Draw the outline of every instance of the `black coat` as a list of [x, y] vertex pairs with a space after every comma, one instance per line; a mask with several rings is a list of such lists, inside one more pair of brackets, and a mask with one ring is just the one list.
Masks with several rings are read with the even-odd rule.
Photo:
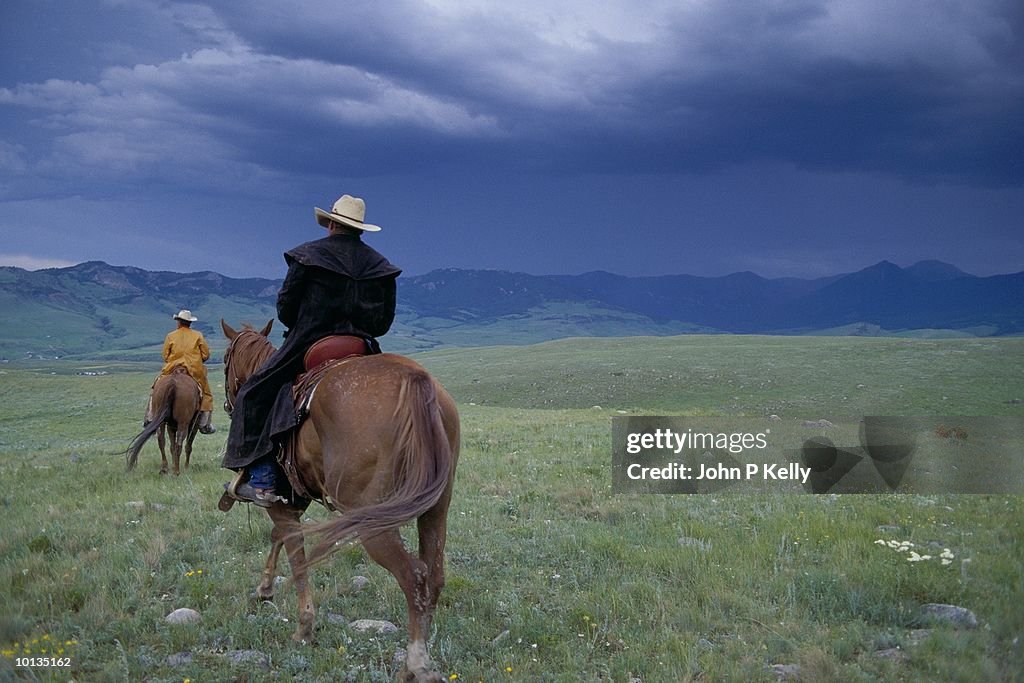
[[301, 245], [284, 254], [289, 269], [277, 299], [278, 318], [288, 328], [284, 343], [241, 388], [236, 400], [222, 466], [234, 469], [241, 468], [274, 451], [275, 444], [296, 424], [294, 406], [291, 399], [291, 385], [302, 369], [303, 357], [310, 346], [323, 337], [335, 334], [355, 335], [366, 338], [369, 352], [380, 352], [375, 338], [388, 332], [394, 318], [396, 303], [396, 279], [401, 271], [355, 235], [338, 234]]

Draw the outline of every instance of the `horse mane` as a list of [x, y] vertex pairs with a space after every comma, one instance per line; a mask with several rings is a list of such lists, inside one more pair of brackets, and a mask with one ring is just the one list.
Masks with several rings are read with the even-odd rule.
[[259, 333], [250, 325], [246, 323], [229, 346], [237, 356], [235, 361], [252, 370], [258, 369], [274, 352], [275, 348], [268, 338]]

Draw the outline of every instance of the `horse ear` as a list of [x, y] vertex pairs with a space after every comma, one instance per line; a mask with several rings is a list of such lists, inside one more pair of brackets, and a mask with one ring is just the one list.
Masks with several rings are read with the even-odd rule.
[[269, 334], [273, 325], [274, 321], [272, 318], [267, 324], [259, 333], [266, 338]]
[[238, 334], [234, 329], [225, 322], [222, 317], [221, 322], [222, 329], [225, 335], [229, 340], [233, 340]]

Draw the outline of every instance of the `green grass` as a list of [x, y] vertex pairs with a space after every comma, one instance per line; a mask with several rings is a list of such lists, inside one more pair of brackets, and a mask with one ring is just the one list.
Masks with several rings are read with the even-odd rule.
[[[1018, 496], [708, 494], [691, 496], [611, 495], [610, 418], [623, 412], [645, 414], [819, 418], [860, 413], [1020, 415], [1024, 388], [1024, 340], [925, 340], [729, 337], [566, 341], [521, 348], [484, 348], [434, 352], [419, 359], [450, 388], [462, 411], [463, 450], [449, 524], [448, 581], [436, 619], [431, 651], [443, 674], [464, 681], [772, 681], [769, 664], [799, 664], [805, 681], [1017, 680], [1024, 665], [1018, 639], [1024, 627], [1024, 516]], [[192, 468], [179, 479], [159, 476], [156, 443], [146, 446], [136, 472], [124, 473], [121, 452], [141, 425], [142, 408], [158, 363], [0, 365], [0, 678], [84, 681], [393, 680], [393, 652], [404, 646], [405, 604], [396, 582], [358, 547], [346, 548], [312, 573], [318, 612], [317, 642], [308, 648], [292, 645], [296, 598], [286, 585], [273, 606], [250, 600], [268, 548], [269, 522], [262, 513], [214, 508], [227, 473], [218, 468], [226, 418], [218, 413], [219, 435], [197, 438]], [[918, 605], [944, 601], [973, 609], [982, 626], [969, 632], [936, 626], [930, 637], [914, 645]], [[70, 673], [13, 670], [14, 650], [38, 654], [58, 643], [75, 663]], [[912, 541], [920, 548], [950, 548], [954, 563], [908, 562], [905, 555], [874, 543], [880, 538]], [[327, 614], [391, 620], [401, 627], [397, 634], [370, 637], [327, 621]], [[256, 648], [270, 657], [271, 671], [225, 662], [223, 651]], [[204, 615], [199, 628], [167, 626], [163, 617], [177, 607], [192, 607]], [[900, 646], [907, 654], [902, 664], [878, 657], [875, 651]], [[366, 591], [348, 594], [352, 575], [370, 578]], [[166, 657], [188, 651], [193, 662], [173, 668]], [[214, 393], [223, 396], [222, 375], [212, 372]], [[76, 375], [84, 369], [109, 372], [99, 376]]]

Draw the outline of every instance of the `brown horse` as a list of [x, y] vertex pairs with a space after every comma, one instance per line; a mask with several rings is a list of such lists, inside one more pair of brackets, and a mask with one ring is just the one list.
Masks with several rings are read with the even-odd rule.
[[[298, 596], [299, 624], [293, 638], [299, 642], [311, 640], [315, 611], [307, 580], [307, 566], [326, 558], [345, 542], [359, 540], [372, 558], [394, 575], [406, 596], [408, 611], [408, 644], [404, 675], [406, 681], [442, 681], [427, 653], [426, 642], [444, 579], [444, 555], [447, 515], [459, 452], [459, 420], [455, 403], [445, 389], [414, 361], [394, 354], [379, 354], [350, 359], [329, 370], [315, 392], [309, 408], [309, 417], [298, 430], [296, 465], [303, 483], [313, 495], [328, 501], [342, 511], [341, 516], [313, 525], [310, 530], [321, 537], [307, 562], [300, 518], [302, 510], [277, 502], [267, 511], [273, 522], [272, 546], [256, 595], [264, 600], [272, 599], [278, 554], [285, 546]], [[239, 385], [256, 370], [272, 348], [266, 337], [270, 324], [260, 333], [248, 327], [237, 332], [222, 320], [222, 328], [230, 343], [224, 358], [228, 409], [232, 408]], [[405, 547], [398, 528], [415, 518], [418, 529], [418, 555], [413, 555]]]
[[133, 469], [137, 462], [139, 453], [146, 442], [154, 433], [158, 433], [158, 443], [162, 459], [160, 474], [168, 474], [168, 464], [165, 449], [165, 432], [170, 436], [174, 475], [180, 475], [180, 458], [184, 444], [186, 470], [189, 465], [193, 444], [198, 428], [201, 399], [200, 387], [183, 366], [177, 366], [169, 374], [159, 377], [153, 386], [152, 397], [152, 419], [132, 441], [127, 452], [127, 470]]

